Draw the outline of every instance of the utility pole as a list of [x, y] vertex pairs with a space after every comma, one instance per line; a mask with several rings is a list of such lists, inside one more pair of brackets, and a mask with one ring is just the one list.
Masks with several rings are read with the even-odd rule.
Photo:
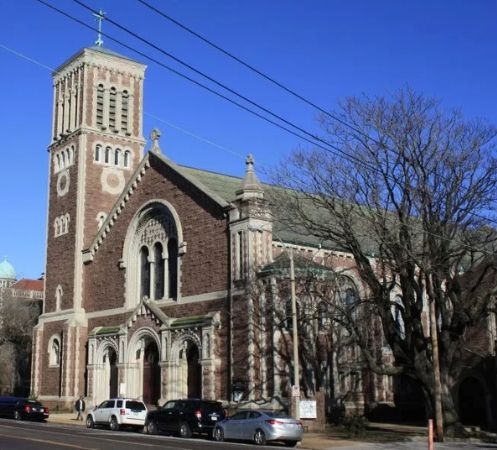
[[295, 286], [295, 276], [293, 252], [293, 248], [289, 248], [290, 270], [291, 297], [292, 315], [292, 326], [293, 348], [294, 374], [294, 385], [292, 388], [292, 399], [295, 403], [295, 418], [300, 419], [299, 403], [300, 399], [300, 386], [299, 363], [298, 340], [297, 317], [297, 308]]
[[438, 337], [436, 311], [435, 308], [435, 300], [431, 298], [429, 307], [430, 315], [430, 334], [432, 347], [432, 351], [434, 383], [435, 405], [435, 414], [436, 436], [438, 442], [443, 442], [444, 438], [443, 423], [442, 396], [439, 355]]

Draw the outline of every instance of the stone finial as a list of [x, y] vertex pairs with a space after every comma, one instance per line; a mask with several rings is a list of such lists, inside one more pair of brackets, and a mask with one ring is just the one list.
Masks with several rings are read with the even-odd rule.
[[161, 136], [161, 133], [159, 129], [155, 128], [154, 128], [151, 133], [150, 137], [152, 141], [152, 146], [151, 151], [157, 153], [161, 153], [161, 150], [159, 144], [159, 140]]
[[263, 189], [258, 179], [254, 169], [254, 159], [252, 154], [248, 154], [246, 160], [246, 169], [245, 176], [242, 183], [241, 189], [236, 192], [237, 198], [242, 198], [244, 199], [263, 196]]

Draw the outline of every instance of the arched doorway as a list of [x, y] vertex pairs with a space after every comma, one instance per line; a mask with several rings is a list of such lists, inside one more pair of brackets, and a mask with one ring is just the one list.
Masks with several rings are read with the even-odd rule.
[[152, 339], [145, 344], [143, 367], [143, 400], [145, 404], [152, 405], [157, 405], [160, 398], [161, 390], [160, 392], [161, 382], [161, 372], [159, 362], [159, 353], [157, 345]]
[[188, 370], [187, 368], [187, 398], [202, 398], [202, 373], [199, 355], [199, 350], [196, 344], [190, 343], [188, 347], [186, 353]]
[[471, 425], [485, 427], [486, 425], [486, 407], [485, 392], [481, 383], [476, 379], [472, 377], [468, 377], [459, 385], [459, 409], [460, 421], [465, 425]]
[[110, 398], [118, 397], [118, 377], [117, 358], [117, 354], [113, 348], [109, 348], [107, 355], [109, 367], [109, 390]]

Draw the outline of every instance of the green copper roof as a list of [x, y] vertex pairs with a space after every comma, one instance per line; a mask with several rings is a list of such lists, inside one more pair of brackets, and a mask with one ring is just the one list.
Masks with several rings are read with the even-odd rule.
[[[242, 186], [243, 180], [242, 178], [184, 166], [180, 166], [183, 171], [196, 178], [205, 186], [225, 200], [231, 203], [236, 197], [236, 193]], [[277, 217], [273, 217], [273, 242], [279, 242], [277, 241], [299, 245], [317, 247], [320, 245], [326, 248], [335, 248], [336, 246], [320, 241], [317, 237], [310, 235], [305, 229], [300, 232], [293, 230], [288, 230], [279, 222]], [[261, 183], [263, 190], [267, 192], [275, 187], [268, 184]]]
[[16, 272], [13, 266], [8, 262], [6, 258], [4, 258], [4, 259], [0, 264], [0, 278], [16, 280]]

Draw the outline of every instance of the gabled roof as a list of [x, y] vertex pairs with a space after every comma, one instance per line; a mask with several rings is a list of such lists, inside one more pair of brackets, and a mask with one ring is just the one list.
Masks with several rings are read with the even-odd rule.
[[230, 203], [209, 187], [183, 167], [176, 164], [160, 153], [156, 153], [148, 152], [144, 157], [129, 180], [103, 224], [88, 248], [83, 251], [83, 262], [91, 261], [95, 253], [127, 204], [146, 172], [151, 166], [151, 161], [159, 161], [159, 163], [166, 165], [177, 174], [201, 191], [223, 209], [230, 207]]

